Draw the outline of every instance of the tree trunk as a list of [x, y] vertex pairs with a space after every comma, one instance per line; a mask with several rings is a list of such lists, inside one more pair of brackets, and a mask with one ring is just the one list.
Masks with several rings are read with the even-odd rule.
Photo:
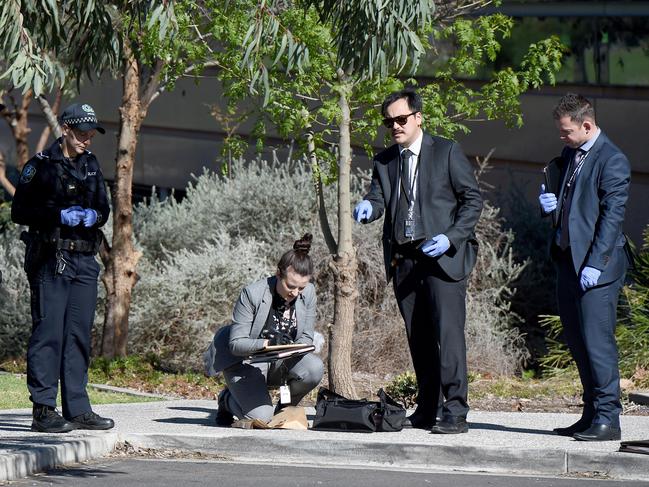
[[28, 135], [31, 131], [28, 125], [28, 110], [33, 98], [33, 94], [32, 90], [28, 90], [23, 96], [21, 106], [16, 112], [16, 124], [14, 132], [15, 142], [16, 140], [17, 164], [18, 169], [20, 172], [29, 159], [29, 154]]
[[137, 281], [136, 266], [142, 254], [136, 250], [133, 244], [132, 205], [132, 181], [138, 133], [146, 111], [142, 110], [139, 96], [140, 84], [140, 68], [127, 42], [124, 48], [124, 74], [122, 103], [120, 109], [120, 128], [116, 161], [115, 184], [113, 198], [113, 240], [109, 255], [109, 261], [104, 278], [107, 296], [102, 344], [102, 356], [108, 358], [127, 356], [128, 320], [133, 288]]
[[342, 82], [339, 100], [341, 115], [339, 127], [339, 165], [338, 188], [338, 217], [339, 221], [337, 253], [330, 265], [334, 275], [334, 321], [329, 330], [329, 352], [328, 369], [330, 389], [349, 398], [356, 397], [351, 370], [351, 356], [354, 327], [354, 314], [355, 302], [358, 294], [356, 283], [357, 260], [352, 241], [351, 199], [350, 192], [351, 154], [350, 122], [351, 118], [348, 98], [351, 88], [343, 72], [339, 72], [339, 78]]
[[10, 100], [13, 106], [13, 112], [8, 105], [2, 113], [9, 126], [15, 142], [17, 159], [16, 158], [16, 166], [20, 172], [29, 159], [29, 155], [28, 136], [31, 130], [28, 125], [28, 110], [33, 98], [33, 94], [32, 90], [28, 90], [22, 97], [19, 106], [9, 91], [7, 95]]

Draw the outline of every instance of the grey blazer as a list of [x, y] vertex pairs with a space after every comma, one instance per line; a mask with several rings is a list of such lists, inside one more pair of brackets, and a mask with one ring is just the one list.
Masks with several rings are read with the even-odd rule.
[[[252, 353], [263, 348], [264, 341], [259, 336], [266, 322], [272, 303], [272, 290], [276, 286], [277, 278], [273, 276], [255, 282], [245, 287], [241, 292], [238, 300], [234, 307], [232, 318], [232, 324], [220, 328], [216, 333], [208, 349], [203, 356], [206, 374], [212, 376], [233, 365], [241, 362]], [[316, 297], [314, 285], [310, 282], [297, 299], [295, 307], [297, 330], [295, 343], [312, 344], [313, 340], [316, 314]]]
[[[568, 221], [573, 265], [577, 275], [584, 266], [590, 266], [603, 271], [597, 284], [605, 284], [619, 278], [625, 271], [628, 264], [627, 257], [623, 250], [626, 240], [622, 232], [630, 181], [630, 165], [628, 160], [619, 148], [613, 144], [602, 131], [591, 149], [577, 178]], [[575, 149], [565, 147], [562, 154], [564, 161], [564, 180], [566, 176], [568, 163], [574, 156]], [[564, 183], [558, 196], [559, 206], [556, 211], [560, 214], [565, 185]]]

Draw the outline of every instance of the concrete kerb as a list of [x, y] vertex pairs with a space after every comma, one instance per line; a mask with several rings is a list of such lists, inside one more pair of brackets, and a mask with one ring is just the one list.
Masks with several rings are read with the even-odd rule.
[[558, 449], [531, 449], [521, 450], [506, 448], [436, 445], [406, 443], [396, 444], [354, 440], [313, 441], [306, 439], [296, 439], [261, 437], [257, 434], [216, 437], [209, 436], [112, 433], [103, 432], [79, 438], [44, 440], [44, 444], [0, 456], [0, 480], [15, 480], [48, 469], [100, 458], [112, 452], [120, 442], [127, 442], [136, 447], [156, 449], [171, 449], [212, 454], [233, 461], [276, 462], [280, 450], [283, 463], [316, 465], [367, 466], [516, 474], [539, 475], [567, 475], [598, 474], [618, 479], [649, 479], [649, 462], [646, 456], [622, 453], [574, 452]]
[[[249, 430], [216, 427], [214, 423], [215, 401], [201, 400], [178, 400], [133, 404], [97, 405], [97, 413], [116, 419], [116, 429], [105, 432], [80, 431], [65, 435], [45, 435], [30, 432], [31, 411], [27, 409], [4, 411], [0, 415], [0, 480], [16, 479], [50, 468], [102, 457], [114, 450], [119, 442], [129, 442], [133, 447], [178, 452], [179, 456], [199, 452], [220, 459], [241, 462], [261, 462], [394, 468], [543, 475], [605, 475], [611, 478], [649, 480], [649, 455], [616, 452], [620, 442], [586, 443], [552, 435], [551, 428], [571, 423], [577, 418], [573, 415], [537, 413], [496, 413], [472, 411], [469, 418], [471, 429], [467, 435], [433, 435], [421, 430], [405, 430], [400, 433], [342, 433], [317, 431]], [[624, 439], [636, 440], [649, 437], [649, 418], [622, 416]], [[306, 412], [312, 419], [313, 411], [310, 407]]]
[[557, 449], [528, 449], [522, 450], [510, 448], [459, 446], [432, 444], [405, 443], [395, 444], [353, 440], [333, 440], [325, 442], [309, 440], [288, 440], [284, 438], [263, 438], [257, 435], [225, 437], [127, 434], [123, 438], [133, 446], [155, 449], [171, 449], [205, 453], [219, 456], [234, 461], [277, 462], [280, 451], [282, 463], [314, 465], [364, 466], [421, 469], [527, 475], [563, 476], [600, 475], [617, 479], [638, 480], [649, 479], [649, 460], [646, 456], [623, 453], [579, 452]]
[[105, 433], [100, 436], [90, 436], [74, 438], [43, 438], [41, 444], [28, 444], [22, 445], [16, 439], [0, 441], [0, 448], [5, 450], [9, 447], [18, 451], [0, 454], [0, 481], [15, 480], [52, 468], [78, 463], [103, 457], [115, 449], [119, 437], [118, 433]]

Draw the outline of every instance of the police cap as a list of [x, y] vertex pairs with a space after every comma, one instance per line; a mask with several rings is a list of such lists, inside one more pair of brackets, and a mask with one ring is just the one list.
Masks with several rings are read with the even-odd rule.
[[75, 103], [66, 108], [61, 115], [60, 120], [61, 123], [78, 129], [82, 131], [87, 131], [95, 129], [101, 134], [105, 134], [105, 129], [99, 125], [94, 109], [89, 104]]

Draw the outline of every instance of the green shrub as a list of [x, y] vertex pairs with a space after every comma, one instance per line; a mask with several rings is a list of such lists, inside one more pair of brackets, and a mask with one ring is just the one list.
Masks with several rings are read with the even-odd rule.
[[401, 374], [392, 379], [385, 388], [385, 391], [394, 399], [402, 404], [407, 409], [413, 408], [416, 404], [418, 389], [416, 378], [414, 373], [408, 371]]

